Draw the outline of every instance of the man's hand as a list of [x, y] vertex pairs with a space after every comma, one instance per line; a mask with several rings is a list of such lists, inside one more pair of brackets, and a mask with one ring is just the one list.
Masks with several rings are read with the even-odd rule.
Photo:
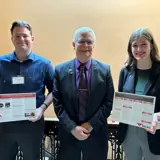
[[87, 132], [91, 132], [93, 128], [92, 127], [88, 122], [86, 122], [80, 125], [87, 130], [89, 131]]
[[87, 130], [84, 128], [80, 126], [76, 126], [74, 129], [73, 128], [71, 132], [73, 136], [79, 140], [82, 140], [80, 141], [85, 140], [90, 136], [88, 135], [90, 135], [88, 131], [89, 130]]
[[29, 117], [29, 121], [35, 122], [41, 119], [42, 115], [43, 117], [44, 109], [41, 107], [40, 107], [36, 109], [36, 113], [34, 117]]

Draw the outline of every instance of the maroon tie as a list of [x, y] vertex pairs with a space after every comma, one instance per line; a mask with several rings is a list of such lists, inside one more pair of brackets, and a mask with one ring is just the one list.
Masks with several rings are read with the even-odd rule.
[[79, 106], [79, 119], [81, 122], [85, 120], [86, 107], [88, 102], [88, 94], [89, 96], [88, 92], [89, 94], [88, 89], [88, 84], [86, 72], [86, 68], [85, 65], [81, 64], [79, 68], [79, 81], [78, 92], [79, 90], [78, 98], [79, 102], [78, 100], [79, 104], [78, 102]]

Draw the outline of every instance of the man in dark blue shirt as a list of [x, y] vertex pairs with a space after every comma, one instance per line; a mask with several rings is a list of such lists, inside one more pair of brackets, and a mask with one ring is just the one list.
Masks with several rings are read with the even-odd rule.
[[[40, 147], [44, 129], [44, 119], [43, 114], [46, 109], [52, 102], [52, 94], [54, 73], [54, 69], [49, 60], [35, 54], [31, 50], [34, 39], [32, 35], [32, 29], [30, 25], [25, 21], [16, 21], [12, 23], [11, 32], [11, 37], [15, 50], [14, 52], [0, 57], [0, 94], [17, 93], [36, 93], [36, 115], [28, 120], [11, 122], [0, 123], [0, 159], [5, 160], [15, 160], [15, 159], [19, 145], [23, 152], [23, 156], [24, 160], [40, 160]], [[18, 83], [14, 84], [12, 80], [17, 77], [22, 80]], [[48, 94], [45, 98], [45, 91], [46, 87], [48, 90]]]

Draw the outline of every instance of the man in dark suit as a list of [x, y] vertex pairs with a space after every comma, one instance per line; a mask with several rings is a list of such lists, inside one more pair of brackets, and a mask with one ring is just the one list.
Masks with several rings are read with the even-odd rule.
[[60, 135], [60, 160], [106, 160], [108, 151], [108, 136], [107, 119], [109, 116], [112, 108], [112, 104], [114, 89], [109, 65], [100, 62], [96, 60], [91, 58], [95, 42], [96, 37], [94, 31], [87, 27], [83, 27], [76, 30], [74, 34], [73, 44], [76, 54], [76, 58], [70, 61], [57, 65], [55, 71], [55, 75], [53, 96], [54, 108], [57, 116], [60, 122], [59, 137]]

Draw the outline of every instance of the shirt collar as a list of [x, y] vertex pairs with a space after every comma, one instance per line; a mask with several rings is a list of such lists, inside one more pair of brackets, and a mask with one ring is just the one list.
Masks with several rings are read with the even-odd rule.
[[[76, 58], [75, 57], [75, 62], [76, 68], [77, 70], [82, 63]], [[89, 59], [85, 64], [87, 70], [89, 70], [91, 65], [91, 59]]]
[[[19, 62], [18, 58], [17, 58], [15, 53], [17, 52], [13, 51], [10, 56], [10, 60], [13, 61], [18, 61]], [[28, 56], [24, 61], [25, 61], [29, 60], [34, 61], [35, 57], [34, 59], [34, 55], [32, 51], [31, 51]]]

